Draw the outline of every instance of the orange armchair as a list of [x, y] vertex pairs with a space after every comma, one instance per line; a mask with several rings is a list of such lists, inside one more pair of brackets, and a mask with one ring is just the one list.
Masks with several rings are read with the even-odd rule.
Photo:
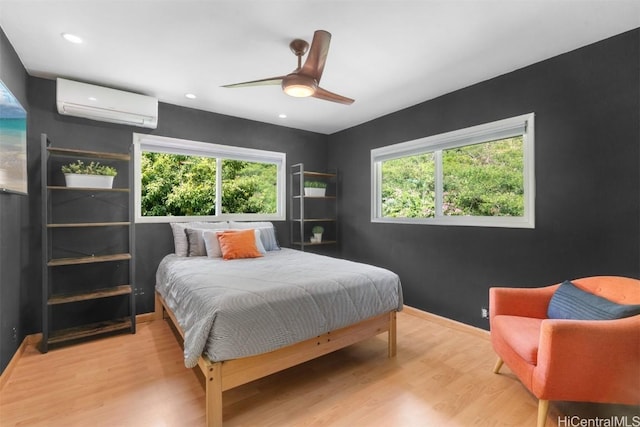
[[[547, 312], [552, 296], [560, 284], [539, 288], [490, 288], [490, 313], [491, 341], [498, 358], [493, 372], [498, 373], [504, 362], [527, 389], [538, 398], [538, 427], [545, 426], [550, 400], [614, 403], [631, 405], [640, 404], [640, 315], [612, 320], [575, 320], [547, 318]], [[613, 276], [599, 276], [577, 279], [571, 281], [577, 288], [619, 304], [640, 304], [640, 280]]]

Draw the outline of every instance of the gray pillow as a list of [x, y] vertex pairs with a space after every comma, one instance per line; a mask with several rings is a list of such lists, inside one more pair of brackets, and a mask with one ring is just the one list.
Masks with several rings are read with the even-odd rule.
[[188, 245], [187, 256], [191, 257], [196, 256], [205, 256], [206, 252], [205, 243], [203, 237], [203, 233], [204, 229], [198, 228], [185, 228], [184, 232], [185, 231], [187, 238]]

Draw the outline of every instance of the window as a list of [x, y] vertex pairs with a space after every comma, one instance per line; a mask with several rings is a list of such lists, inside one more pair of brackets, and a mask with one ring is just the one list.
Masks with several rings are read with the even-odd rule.
[[286, 154], [282, 153], [199, 142], [149, 135], [134, 134], [134, 165], [136, 222], [158, 222], [204, 220], [285, 220], [285, 174]]
[[534, 113], [524, 115], [464, 129], [371, 150], [372, 172], [372, 222], [382, 222], [534, 228], [535, 179], [534, 174]]

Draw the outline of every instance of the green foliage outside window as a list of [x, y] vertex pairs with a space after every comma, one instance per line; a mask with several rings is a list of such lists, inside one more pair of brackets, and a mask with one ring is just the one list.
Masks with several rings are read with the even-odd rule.
[[276, 212], [277, 165], [273, 164], [251, 162], [231, 160], [224, 160], [222, 163], [223, 169], [222, 173], [223, 185], [222, 209], [223, 213], [258, 213], [267, 214]]
[[523, 137], [517, 137], [451, 149], [443, 151], [443, 214], [455, 216], [465, 215], [478, 216], [520, 216], [524, 215], [523, 148]]
[[435, 214], [435, 162], [433, 153], [428, 153], [395, 159], [383, 162], [382, 167], [382, 216], [400, 218], [433, 218]]
[[[143, 152], [141, 162], [141, 216], [203, 216], [216, 214], [216, 158], [150, 152]], [[277, 165], [273, 164], [230, 160], [222, 160], [222, 212], [227, 213], [276, 213], [276, 206]]]
[[[443, 197], [442, 214], [448, 216], [522, 216], [524, 212], [524, 184], [523, 180], [524, 154], [523, 137], [515, 137], [485, 143], [442, 150]], [[383, 217], [406, 218], [435, 218], [435, 156], [432, 152], [389, 160], [382, 162], [381, 212]]]

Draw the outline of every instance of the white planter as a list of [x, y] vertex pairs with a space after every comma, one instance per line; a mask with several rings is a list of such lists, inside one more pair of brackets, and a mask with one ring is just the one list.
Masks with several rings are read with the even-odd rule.
[[72, 174], [64, 174], [65, 178], [66, 186], [68, 187], [99, 188], [112, 188], [113, 184], [114, 176], [98, 175]]
[[322, 233], [314, 233], [314, 237], [315, 237], [317, 243], [320, 243], [322, 240]]
[[326, 189], [326, 188], [305, 187], [304, 190], [304, 195], [307, 197], [325, 197]]

